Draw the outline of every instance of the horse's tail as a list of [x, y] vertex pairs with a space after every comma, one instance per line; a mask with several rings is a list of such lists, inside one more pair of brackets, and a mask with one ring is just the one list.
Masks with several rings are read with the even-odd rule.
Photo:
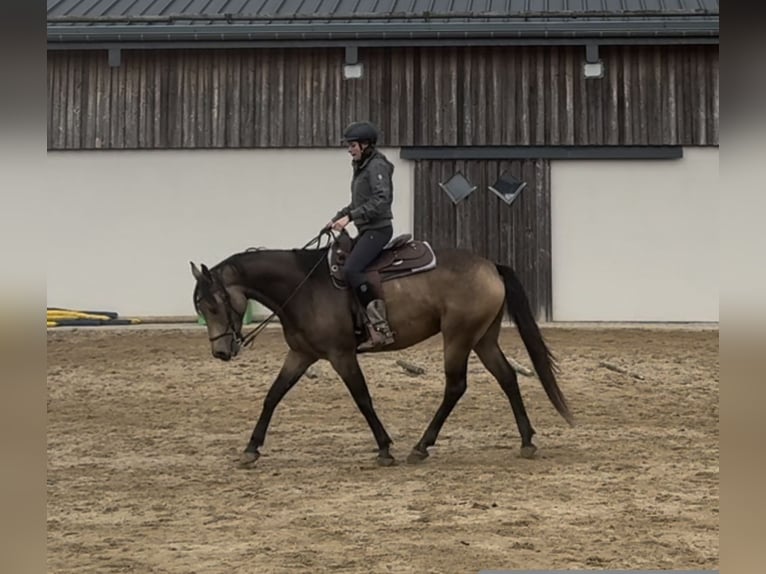
[[555, 374], [558, 370], [555, 358], [547, 346], [532, 313], [530, 305], [524, 289], [513, 269], [505, 265], [497, 264], [496, 266], [505, 284], [506, 290], [506, 304], [508, 313], [515, 323], [544, 389], [551, 402], [559, 413], [570, 425], [574, 426], [574, 418], [570, 411], [566, 400], [557, 383]]

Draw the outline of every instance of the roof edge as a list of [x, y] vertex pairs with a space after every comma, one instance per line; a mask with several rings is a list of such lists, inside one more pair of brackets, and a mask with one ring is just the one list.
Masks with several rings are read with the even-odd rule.
[[421, 20], [433, 22], [455, 20], [472, 21], [492, 20], [523, 21], [545, 19], [564, 19], [569, 20], [601, 18], [607, 19], [658, 18], [663, 20], [679, 18], [706, 17], [719, 17], [719, 11], [698, 8], [683, 10], [585, 10], [581, 11], [567, 10], [534, 11], [518, 12], [477, 12], [465, 11], [431, 12], [427, 11], [413, 12], [351, 12], [266, 14], [194, 13], [100, 15], [96, 16], [67, 14], [47, 16], [47, 23], [166, 23], [193, 21], [258, 22], [299, 21], [323, 22], [336, 21], [359, 22], [378, 20], [411, 22], [417, 20]]
[[390, 48], [453, 47], [462, 48], [469, 47], [528, 46], [532, 47], [583, 46], [594, 44], [602, 46], [689, 45], [719, 45], [719, 39], [715, 37], [697, 37], [675, 37], [653, 38], [620, 37], [594, 39], [576, 38], [468, 39], [396, 39], [380, 40], [372, 39], [350, 40], [207, 40], [185, 41], [181, 40], [156, 42], [152, 41], [129, 42], [131, 41], [48, 42], [47, 47], [48, 51], [109, 50], [212, 50], [263, 49], [275, 48], [290, 49], [344, 49], [350, 46], [361, 48]]
[[697, 18], [686, 20], [663, 21], [648, 19], [633, 21], [604, 20], [540, 22], [475, 22], [427, 23], [423, 22], [391, 23], [335, 23], [319, 25], [290, 23], [276, 24], [231, 24], [209, 25], [149, 24], [90, 26], [68, 25], [48, 25], [47, 38], [49, 43], [132, 42], [211, 41], [245, 41], [336, 40], [340, 41], [363, 40], [404, 40], [537, 39], [547, 40], [560, 38], [597, 40], [605, 38], [687, 38], [692, 44], [695, 38], [719, 38], [719, 19]]

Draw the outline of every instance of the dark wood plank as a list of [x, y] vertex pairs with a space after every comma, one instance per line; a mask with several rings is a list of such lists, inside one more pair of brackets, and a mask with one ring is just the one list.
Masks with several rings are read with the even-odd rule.
[[140, 147], [277, 147], [336, 145], [340, 130], [353, 120], [372, 119], [383, 128], [386, 145], [617, 145], [659, 144], [717, 145], [719, 135], [718, 46], [617, 46], [600, 48], [607, 67], [605, 79], [584, 81], [582, 74], [583, 47], [365, 48], [359, 51], [366, 72], [361, 80], [342, 79], [343, 50], [260, 49], [199, 51], [194, 50], [125, 52], [121, 67], [111, 69], [103, 52], [48, 54], [48, 146], [62, 149]]
[[[533, 309], [542, 318], [551, 318], [550, 197], [549, 161], [541, 160], [458, 160], [416, 161], [414, 179], [415, 233], [418, 237], [429, 240], [436, 248], [455, 247], [467, 249], [495, 261], [513, 266], [527, 289]], [[507, 205], [487, 189], [506, 170], [526, 181], [528, 186], [511, 206]], [[446, 180], [459, 171], [479, 188], [470, 196], [455, 206], [438, 186], [439, 182]]]

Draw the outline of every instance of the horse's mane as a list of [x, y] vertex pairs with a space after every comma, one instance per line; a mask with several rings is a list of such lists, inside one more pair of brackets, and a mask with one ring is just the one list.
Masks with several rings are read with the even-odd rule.
[[[249, 248], [244, 251], [235, 253], [209, 268], [212, 274], [219, 277], [225, 268], [231, 268], [240, 276], [246, 275], [244, 265], [248, 258], [261, 254], [276, 253], [292, 253], [301, 272], [308, 274], [317, 263], [319, 259], [326, 257], [329, 246], [314, 248], [272, 249], [263, 247]], [[199, 312], [198, 303], [200, 296], [205, 297], [210, 293], [206, 282], [197, 282], [193, 295], [195, 311]]]
[[308, 273], [317, 262], [320, 257], [326, 257], [329, 247], [329, 245], [321, 248], [310, 248], [274, 249], [261, 247], [255, 248], [250, 248], [242, 252], [236, 253], [228, 257], [215, 266], [216, 268], [231, 267], [239, 274], [244, 274], [243, 263], [250, 257], [256, 256], [257, 254], [278, 253], [286, 254], [291, 253], [294, 257], [298, 265], [300, 271]]

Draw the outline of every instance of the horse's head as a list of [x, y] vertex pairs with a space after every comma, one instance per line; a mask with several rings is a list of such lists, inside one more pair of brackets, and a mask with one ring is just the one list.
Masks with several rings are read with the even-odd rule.
[[248, 302], [243, 290], [239, 286], [226, 284], [221, 273], [213, 273], [203, 263], [199, 269], [195, 264], [191, 263], [192, 273], [196, 280], [196, 284], [194, 292], [194, 302], [195, 310], [205, 319], [213, 356], [224, 361], [228, 361], [239, 353], [243, 339], [241, 332], [244, 316]]

